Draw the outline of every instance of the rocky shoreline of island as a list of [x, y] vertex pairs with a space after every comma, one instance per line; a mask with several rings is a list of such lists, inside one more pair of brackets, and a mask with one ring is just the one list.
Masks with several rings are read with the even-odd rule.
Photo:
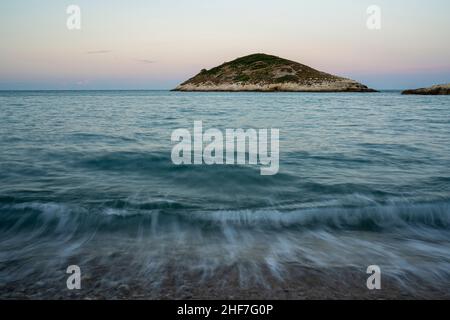
[[199, 92], [276, 92], [342, 92], [377, 92], [376, 90], [352, 85], [354, 83], [343, 81], [342, 82], [328, 83], [322, 83], [314, 85], [301, 85], [294, 83], [268, 84], [245, 84], [225, 83], [218, 85], [211, 84], [193, 85], [188, 84], [179, 86], [172, 91]]

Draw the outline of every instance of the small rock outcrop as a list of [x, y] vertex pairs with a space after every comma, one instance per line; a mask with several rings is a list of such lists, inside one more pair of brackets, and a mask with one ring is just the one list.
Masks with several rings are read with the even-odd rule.
[[414, 95], [412, 94], [419, 95], [449, 95], [450, 93], [450, 83], [448, 84], [435, 85], [427, 88], [412, 89], [403, 91], [402, 94], [408, 95]]

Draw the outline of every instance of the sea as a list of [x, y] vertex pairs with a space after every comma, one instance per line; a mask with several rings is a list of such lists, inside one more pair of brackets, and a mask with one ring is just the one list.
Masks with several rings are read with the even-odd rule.
[[[413, 290], [418, 282], [432, 288], [450, 285], [450, 96], [404, 96], [398, 91], [384, 91], [376, 93], [210, 93], [158, 91], [0, 91], [0, 297], [57, 298], [66, 289], [67, 267], [74, 264], [81, 269], [81, 297], [109, 297], [109, 293], [120, 290], [125, 298], [132, 297], [133, 285], [139, 283], [143, 289], [142, 296], [160, 297], [161, 288], [171, 282], [175, 288], [190, 286], [201, 288], [204, 281], [218, 285], [223, 279], [224, 270], [234, 270], [236, 287], [271, 286], [270, 278], [289, 282], [289, 269], [293, 267], [305, 270], [358, 270], [365, 275], [369, 266], [378, 266], [383, 279], [395, 279], [407, 290]], [[202, 121], [203, 129], [252, 128], [279, 128], [279, 172], [274, 175], [260, 175], [260, 166], [247, 164], [225, 165], [176, 165], [171, 160], [171, 133], [178, 128], [192, 129], [195, 121]]]

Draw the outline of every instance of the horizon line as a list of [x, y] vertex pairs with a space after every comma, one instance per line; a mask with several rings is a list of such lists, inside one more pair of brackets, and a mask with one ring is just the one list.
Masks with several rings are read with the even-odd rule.
[[[173, 91], [173, 89], [0, 89], [0, 92], [11, 91], [67, 91]], [[317, 92], [297, 91], [299, 92], [291, 91], [286, 91], [286, 93], [346, 93], [346, 92]], [[401, 91], [406, 90], [411, 88], [398, 88], [394, 89], [374, 89], [380, 91]], [[243, 92], [256, 93], [261, 91], [234, 91], [237, 92]], [[210, 92], [218, 92], [216, 93], [225, 92], [234, 92], [232, 91], [207, 91]], [[201, 92], [202, 91], [196, 91]], [[348, 93], [352, 92], [347, 92]]]

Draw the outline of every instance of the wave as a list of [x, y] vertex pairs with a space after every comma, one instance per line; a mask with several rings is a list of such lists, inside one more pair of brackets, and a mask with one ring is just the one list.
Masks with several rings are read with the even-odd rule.
[[[327, 270], [346, 266], [364, 272], [368, 265], [376, 264], [381, 266], [383, 273], [402, 281], [412, 274], [437, 287], [450, 278], [450, 203], [400, 203], [353, 208], [331, 207], [298, 209], [285, 212], [273, 209], [199, 211], [183, 209], [169, 213], [161, 209], [135, 209], [122, 202], [116, 207], [108, 206], [92, 207], [69, 204], [28, 202], [0, 206], [0, 273], [0, 280], [10, 283], [24, 279], [31, 274], [50, 281], [73, 261], [87, 268], [103, 270], [102, 279], [116, 279], [120, 276], [120, 282], [143, 281], [153, 290], [169, 277], [175, 281], [183, 281], [193, 274], [200, 274], [202, 279], [215, 279], [227, 268], [238, 270], [239, 285], [244, 287], [254, 282], [268, 285], [267, 277], [272, 276], [282, 281], [289, 279], [289, 271], [294, 267]], [[32, 266], [27, 265], [28, 261], [34, 261]]]
[[9, 204], [0, 205], [0, 230], [6, 231], [26, 229], [48, 225], [47, 231], [70, 230], [88, 231], [92, 229], [113, 230], [118, 230], [142, 226], [152, 228], [158, 227], [164, 229], [165, 225], [182, 224], [187, 227], [196, 228], [212, 229], [227, 226], [238, 228], [254, 228], [271, 230], [286, 229], [311, 230], [360, 231], [380, 232], [416, 228], [426, 228], [446, 230], [450, 230], [450, 202], [413, 203], [407, 202], [395, 202], [384, 204], [373, 203], [372, 205], [357, 206], [353, 205], [305, 207], [292, 209], [296, 206], [292, 204], [283, 208], [253, 208], [234, 210], [215, 209], [207, 210], [180, 202], [167, 200], [156, 200], [144, 202], [140, 202], [125, 200], [116, 200], [106, 201], [99, 204], [87, 204], [83, 205], [33, 202], [14, 203], [15, 199], [8, 197], [2, 197], [2, 202], [13, 201]]

